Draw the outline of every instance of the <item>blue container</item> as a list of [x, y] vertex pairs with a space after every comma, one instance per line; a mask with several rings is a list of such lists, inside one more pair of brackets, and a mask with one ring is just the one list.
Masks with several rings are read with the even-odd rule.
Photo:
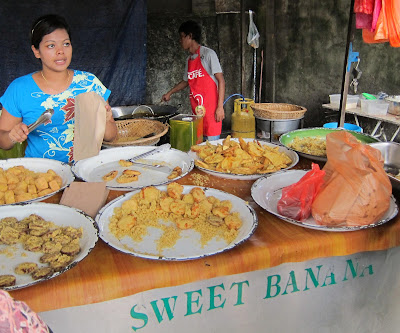
[[[361, 127], [354, 124], [346, 123], [344, 123], [344, 129], [360, 132], [362, 133], [363, 131]], [[333, 122], [331, 123], [327, 123], [322, 126], [325, 128], [336, 128], [338, 127], [338, 123], [337, 122]]]

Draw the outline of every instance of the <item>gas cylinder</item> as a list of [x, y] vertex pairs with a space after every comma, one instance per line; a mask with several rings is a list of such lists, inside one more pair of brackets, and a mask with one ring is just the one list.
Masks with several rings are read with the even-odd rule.
[[234, 100], [234, 112], [232, 115], [231, 123], [232, 123], [231, 127], [232, 137], [236, 138], [240, 137], [245, 138], [255, 138], [255, 118], [253, 114], [253, 110], [249, 106], [255, 102], [251, 99], [245, 98], [243, 99], [238, 99]]

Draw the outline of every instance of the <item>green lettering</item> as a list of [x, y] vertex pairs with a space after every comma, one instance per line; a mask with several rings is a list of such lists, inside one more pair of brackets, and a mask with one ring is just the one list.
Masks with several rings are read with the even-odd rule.
[[247, 280], [242, 282], [237, 283], [233, 283], [230, 288], [231, 290], [233, 286], [237, 285], [238, 287], [237, 301], [235, 305], [234, 303], [234, 306], [238, 305], [242, 305], [244, 304], [242, 300], [243, 294], [243, 284], [246, 283], [248, 287], [249, 286], [249, 282]]
[[138, 305], [134, 305], [131, 310], [130, 313], [131, 317], [135, 319], [141, 320], [143, 321], [143, 325], [138, 327], [134, 326], [132, 326], [132, 328], [135, 332], [136, 331], [146, 326], [148, 322], [148, 317], [146, 314], [138, 312], [135, 311], [135, 307]]
[[[165, 298], [162, 299], [163, 305], [162, 311], [160, 312], [157, 305], [157, 300], [150, 302], [151, 305], [159, 323], [163, 321], [164, 309], [166, 312], [169, 320], [170, 320], [174, 317], [173, 312], [175, 308], [177, 297], [178, 296], [172, 296], [174, 297]], [[171, 298], [174, 300], [173, 303], [173, 308], [172, 311], [170, 306], [169, 301]]]
[[326, 286], [327, 285], [326, 281], [330, 279], [332, 281], [328, 284], [332, 285], [337, 283], [335, 281], [335, 276], [333, 272], [331, 273], [326, 275], [324, 282], [321, 286], [322, 287]]
[[[190, 292], [186, 292], [187, 298], [187, 314], [186, 312], [185, 316], [191, 315], [197, 313], [201, 313], [202, 307], [203, 306], [202, 304], [196, 312], [195, 313], [192, 309], [192, 303], [195, 303], [198, 307], [199, 305], [199, 299], [201, 295], [202, 297], [202, 293], [201, 290], [197, 290], [197, 291]], [[200, 296], [196, 296], [198, 297], [194, 300], [192, 300], [192, 297], [194, 293], [198, 293]]]
[[223, 308], [225, 304], [226, 300], [225, 298], [222, 303], [218, 306], [215, 305], [215, 298], [218, 298], [221, 302], [222, 296], [221, 294], [216, 295], [215, 293], [215, 289], [218, 287], [223, 289], [224, 291], [225, 289], [223, 284], [220, 284], [220, 285], [209, 287], [208, 288], [210, 291], [210, 306], [208, 310], [211, 310], [217, 308]]
[[299, 291], [300, 291], [297, 286], [296, 278], [295, 275], [294, 271], [292, 271], [289, 273], [289, 277], [288, 282], [285, 288], [285, 291], [281, 294], [284, 295], [288, 293], [287, 290], [289, 286], [292, 286], [292, 293]]
[[[279, 294], [281, 289], [279, 285], [279, 284], [281, 280], [281, 276], [279, 275], [270, 275], [272, 276], [268, 276], [267, 281], [268, 279], [267, 289], [267, 293], [265, 298], [263, 299], [275, 297]], [[276, 288], [276, 292], [273, 296], [271, 293], [272, 286]], [[272, 280], [275, 276], [276, 280], [276, 282], [277, 283], [273, 284]]]
[[364, 277], [364, 273], [367, 269], [370, 276], [371, 275], [373, 274], [373, 269], [372, 265], [367, 266], [365, 267], [360, 275], [360, 277]]
[[308, 277], [310, 277], [312, 282], [314, 286], [314, 287], [318, 287], [319, 283], [319, 278], [320, 270], [322, 266], [323, 265], [319, 265], [318, 267], [317, 265], [318, 270], [317, 277], [315, 275], [312, 269], [311, 268], [307, 268], [306, 271], [307, 272], [306, 279], [306, 285], [304, 289], [304, 291], [311, 289], [309, 288], [308, 287]]
[[343, 281], [347, 281], [348, 280], [347, 275], [347, 271], [349, 267], [352, 275], [353, 279], [357, 276], [358, 266], [358, 261], [356, 267], [354, 267], [353, 263], [354, 262], [350, 259], [346, 261], [347, 263], [345, 271], [345, 277], [344, 275]]

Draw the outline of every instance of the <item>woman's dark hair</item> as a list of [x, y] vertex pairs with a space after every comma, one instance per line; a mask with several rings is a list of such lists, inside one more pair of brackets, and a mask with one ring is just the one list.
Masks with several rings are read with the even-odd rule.
[[50, 15], [45, 15], [40, 17], [34, 21], [32, 25], [31, 32], [31, 43], [37, 50], [39, 47], [39, 45], [45, 35], [52, 33], [55, 29], [65, 29], [69, 36], [71, 41], [71, 36], [70, 29], [65, 19], [58, 15], [52, 14], [48, 14]]
[[197, 22], [190, 20], [181, 24], [178, 31], [179, 33], [183, 32], [186, 35], [190, 35], [191, 33], [191, 38], [200, 44], [201, 42], [201, 27]]

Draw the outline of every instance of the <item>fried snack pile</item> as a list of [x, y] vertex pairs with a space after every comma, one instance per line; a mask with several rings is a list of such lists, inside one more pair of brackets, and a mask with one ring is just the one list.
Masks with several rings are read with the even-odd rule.
[[62, 179], [54, 170], [50, 169], [46, 172], [35, 172], [27, 169], [23, 166], [15, 166], [6, 170], [0, 169], [0, 204], [11, 204], [34, 199], [54, 192], [60, 189], [63, 183]]
[[153, 227], [161, 229], [163, 233], [157, 244], [157, 248], [160, 252], [165, 248], [172, 248], [180, 237], [180, 230], [193, 229], [200, 233], [201, 237], [200, 242], [202, 246], [215, 237], [222, 239], [229, 243], [236, 238], [237, 230], [243, 225], [238, 212], [231, 213], [232, 203], [228, 200], [220, 200], [212, 196], [206, 196], [202, 188], [194, 187], [188, 194], [183, 194], [184, 187], [174, 181], [167, 185], [167, 191], [162, 191], [152, 186], [144, 188], [129, 199], [123, 202], [121, 206], [114, 209], [114, 213], [110, 220], [109, 228], [116, 238], [121, 239], [127, 235], [139, 243], [147, 233], [147, 227]]
[[[0, 220], [0, 245], [15, 246], [15, 244], [21, 243], [25, 251], [42, 253], [38, 262], [22, 262], [13, 269], [17, 275], [30, 274], [34, 280], [47, 277], [65, 268], [81, 250], [79, 241], [83, 233], [82, 228], [66, 227], [60, 227], [49, 221], [45, 220], [36, 214], [32, 214], [21, 220], [14, 217], [7, 217]], [[0, 288], [15, 285], [16, 281], [16, 277], [12, 275], [0, 275]]]
[[299, 137], [295, 137], [292, 142], [291, 142], [287, 145], [288, 147], [300, 152], [316, 156], [320, 156], [325, 157], [326, 155], [326, 140], [325, 138], [313, 137], [305, 137], [301, 138]]
[[262, 174], [274, 172], [290, 165], [293, 161], [284, 153], [279, 151], [279, 147], [271, 147], [267, 145], [262, 145], [259, 141], [247, 142], [239, 137], [239, 142], [231, 140], [229, 135], [222, 144], [214, 145], [207, 141], [205, 145], [195, 145], [190, 148], [195, 152], [200, 159], [195, 161], [196, 166], [215, 171], [227, 173], [242, 174], [248, 175], [253, 174]]

